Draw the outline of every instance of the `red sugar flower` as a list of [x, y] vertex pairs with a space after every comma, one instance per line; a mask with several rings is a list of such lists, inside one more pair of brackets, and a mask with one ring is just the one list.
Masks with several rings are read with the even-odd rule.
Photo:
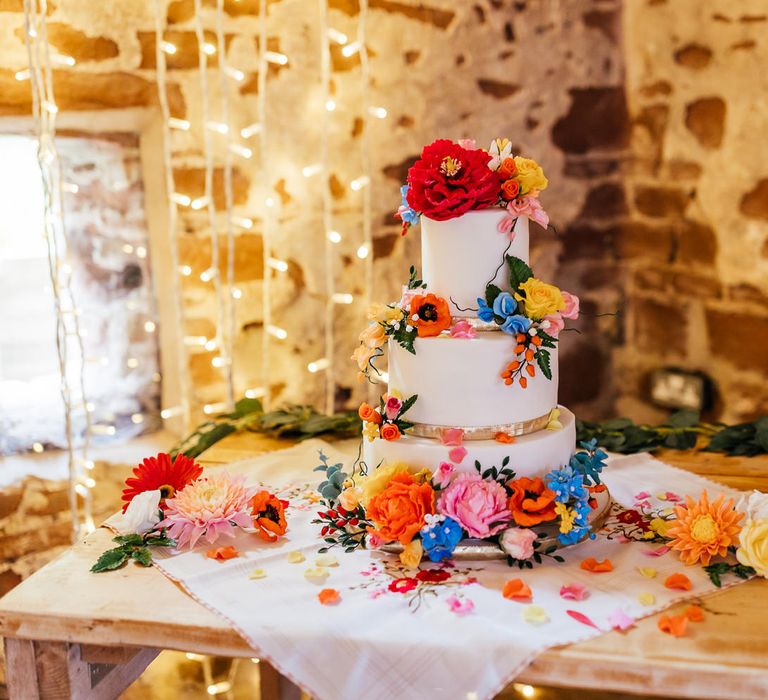
[[393, 580], [388, 586], [389, 591], [405, 594], [417, 587], [418, 583], [417, 579], [410, 577], [404, 577]]
[[192, 459], [182, 454], [178, 454], [172, 461], [168, 453], [160, 453], [155, 457], [145, 458], [142, 463], [133, 469], [133, 477], [129, 477], [126, 481], [126, 488], [122, 491], [123, 513], [135, 496], [146, 491], [161, 490], [161, 507], [164, 507], [166, 499], [174, 497], [176, 493], [201, 476], [204, 469]]

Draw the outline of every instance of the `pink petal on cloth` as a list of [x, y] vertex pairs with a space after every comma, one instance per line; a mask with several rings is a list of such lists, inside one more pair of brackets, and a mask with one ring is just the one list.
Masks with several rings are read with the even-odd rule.
[[666, 500], [669, 502], [678, 502], [682, 501], [682, 500], [681, 496], [673, 492], [669, 491], [665, 492]]
[[594, 628], [600, 631], [600, 629], [589, 617], [582, 613], [574, 610], [566, 610], [566, 613], [571, 617], [577, 621], [583, 624]]
[[613, 629], [617, 629], [623, 631], [629, 629], [635, 625], [634, 619], [628, 616], [621, 608], [618, 608], [608, 615], [607, 621]]
[[641, 501], [650, 498], [651, 494], [645, 491], [640, 492], [634, 496], [635, 501]]
[[461, 599], [456, 596], [450, 596], [446, 601], [451, 612], [458, 615], [464, 615], [472, 613], [474, 610], [474, 602], [468, 599]]
[[460, 464], [467, 454], [467, 450], [462, 446], [457, 447], [449, 451], [449, 459], [456, 464]]
[[662, 556], [667, 553], [671, 549], [667, 546], [663, 545], [653, 550], [644, 550], [644, 554], [648, 556], [654, 557], [658, 557]]
[[459, 428], [445, 428], [440, 433], [440, 440], [443, 445], [450, 446], [461, 446], [463, 443], [463, 437], [464, 431]]
[[565, 585], [560, 588], [560, 597], [567, 600], [581, 601], [585, 599], [590, 595], [585, 585], [574, 583], [573, 584]]

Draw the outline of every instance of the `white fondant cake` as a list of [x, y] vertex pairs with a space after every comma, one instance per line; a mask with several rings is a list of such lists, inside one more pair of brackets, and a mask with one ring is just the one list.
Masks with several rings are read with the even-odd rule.
[[419, 338], [414, 341], [415, 356], [390, 339], [388, 344], [389, 360], [389, 390], [405, 396], [418, 395], [418, 399], [407, 413], [406, 419], [411, 422], [453, 427], [468, 427], [512, 424], [544, 417], [557, 405], [558, 373], [557, 348], [551, 351], [551, 381], [541, 374], [528, 378], [527, 388], [522, 388], [519, 384], [505, 385], [501, 373], [509, 362], [516, 344], [515, 337], [499, 332], [479, 332], [475, 338], [458, 339], [443, 335], [431, 338]]
[[[479, 461], [483, 468], [500, 465], [504, 457], [510, 457], [509, 465], [519, 478], [541, 476], [550, 470], [567, 464], [574, 449], [576, 434], [574, 414], [561, 407], [560, 421], [563, 429], [553, 431], [545, 429], [519, 437], [510, 445], [490, 440], [464, 441], [463, 447], [467, 450], [467, 454], [455, 467], [458, 472], [475, 472], [475, 460]], [[364, 438], [363, 445], [363, 460], [370, 471], [383, 463], [405, 463], [415, 467], [436, 470], [442, 462], [451, 461], [449, 457], [452, 447], [442, 444], [439, 440], [406, 435], [395, 441], [376, 439], [371, 442]]]
[[508, 271], [504, 263], [505, 253], [529, 262], [529, 239], [528, 218], [521, 216], [516, 220], [514, 240], [510, 243], [509, 237], [497, 230], [498, 223], [509, 214], [503, 209], [494, 208], [468, 212], [456, 218], [443, 221], [434, 221], [424, 216], [421, 220], [422, 277], [429, 291], [448, 300], [453, 317], [474, 317], [477, 309], [477, 298], [483, 296], [486, 284], [492, 282], [504, 290], [509, 291]]

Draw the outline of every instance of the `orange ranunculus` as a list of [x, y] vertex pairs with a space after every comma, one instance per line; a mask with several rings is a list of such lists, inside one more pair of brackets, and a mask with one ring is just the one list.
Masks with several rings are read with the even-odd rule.
[[435, 513], [435, 495], [430, 483], [418, 483], [409, 473], [397, 473], [390, 481], [386, 488], [370, 500], [367, 510], [367, 515], [374, 525], [370, 530], [385, 542], [392, 542], [396, 540], [404, 545], [408, 545], [424, 524], [425, 515]]
[[387, 423], [382, 426], [380, 433], [381, 437], [385, 440], [389, 441], [393, 441], [397, 440], [401, 437], [401, 433], [397, 425], [393, 423]]
[[523, 527], [528, 527], [556, 519], [555, 502], [556, 494], [551, 490], [547, 488], [541, 478], [533, 478], [521, 477], [511, 481], [508, 485], [512, 490], [512, 494], [509, 499], [509, 508], [516, 524]]
[[254, 495], [251, 501], [251, 514], [254, 527], [258, 529], [261, 538], [269, 542], [274, 542], [287, 531], [287, 524], [284, 512], [284, 502], [266, 490], [262, 490]]
[[517, 165], [514, 158], [508, 157], [503, 160], [498, 170], [499, 175], [505, 180], [511, 178], [517, 174]]
[[[434, 294], [429, 293], [425, 295], [417, 295], [412, 298], [409, 309], [409, 323], [416, 325], [418, 337], [429, 337], [436, 336], [451, 326], [451, 314], [446, 300]], [[418, 318], [413, 319], [414, 315]]]
[[506, 200], [512, 200], [516, 198], [520, 190], [520, 186], [518, 181], [514, 179], [509, 179], [502, 183], [502, 197]]
[[364, 421], [380, 424], [383, 416], [367, 403], [363, 403], [359, 408], [358, 413], [359, 417]]

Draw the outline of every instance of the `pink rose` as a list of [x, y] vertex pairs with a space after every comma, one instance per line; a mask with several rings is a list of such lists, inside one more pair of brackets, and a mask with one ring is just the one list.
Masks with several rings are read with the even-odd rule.
[[388, 419], [393, 420], [396, 418], [399, 412], [402, 407], [402, 401], [395, 397], [389, 397], [385, 404], [384, 412]]
[[563, 318], [574, 320], [578, 319], [580, 311], [580, 302], [577, 296], [565, 291], [562, 291], [562, 295], [565, 302], [565, 309], [562, 313]]
[[440, 433], [440, 440], [443, 445], [450, 446], [461, 446], [463, 443], [463, 437], [464, 431], [459, 428], [443, 428]]
[[[508, 213], [513, 216], [526, 216], [544, 228], [548, 228], [549, 220], [548, 215], [544, 211], [537, 197], [529, 196], [520, 197], [510, 201], [507, 206]], [[507, 217], [501, 220], [504, 221]]]
[[520, 560], [527, 560], [533, 555], [534, 551], [533, 544], [537, 538], [536, 534], [533, 530], [525, 528], [508, 528], [502, 534], [500, 538], [500, 546], [505, 553], [514, 558]]
[[555, 338], [559, 337], [559, 333], [564, 327], [564, 321], [561, 313], [557, 312], [553, 314], [545, 316], [542, 320], [541, 328], [549, 335]]
[[405, 309], [409, 309], [411, 301], [421, 290], [415, 289], [409, 289], [403, 284], [401, 298], [397, 304], [399, 308]]
[[379, 535], [372, 531], [368, 535], [366, 542], [366, 547], [369, 549], [377, 549], [381, 547], [384, 543], [383, 539]]
[[455, 473], [455, 469], [454, 465], [448, 462], [441, 462], [437, 471], [433, 473], [432, 482], [443, 488], [447, 487]]
[[450, 328], [450, 336], [454, 338], [460, 338], [469, 339], [477, 337], [477, 331], [472, 327], [468, 321], [459, 321]]
[[456, 464], [460, 464], [467, 455], [467, 450], [462, 446], [457, 446], [449, 451], [449, 459]]
[[457, 521], [470, 537], [487, 538], [504, 529], [511, 518], [511, 514], [507, 507], [507, 496], [504, 488], [495, 481], [484, 481], [478, 473], [461, 473], [439, 496], [438, 505], [438, 512]]

